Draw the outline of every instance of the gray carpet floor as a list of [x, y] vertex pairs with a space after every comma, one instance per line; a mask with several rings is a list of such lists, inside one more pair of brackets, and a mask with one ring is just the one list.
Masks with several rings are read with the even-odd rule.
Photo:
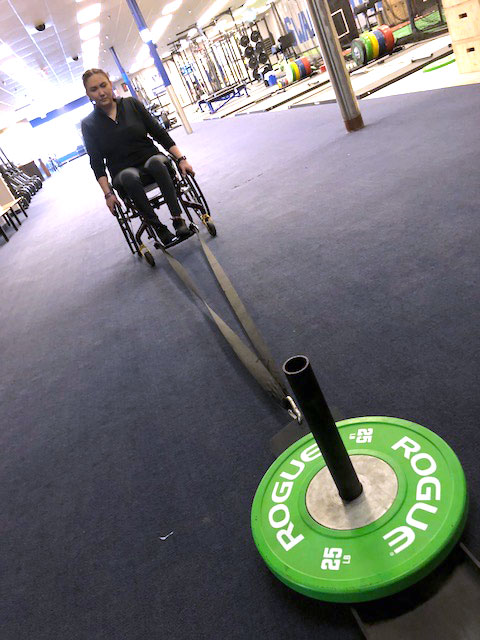
[[[271, 575], [256, 552], [249, 529], [251, 499], [270, 462], [269, 440], [287, 420], [247, 375], [158, 253], [155, 270], [131, 255], [84, 158], [62, 167], [33, 199], [28, 218], [8, 244], [0, 240], [0, 342], [2, 581], [0, 636], [6, 640], [114, 640], [295, 638], [360, 639], [349, 608], [312, 601], [288, 590]], [[309, 355], [326, 397], [339, 416], [392, 415], [428, 426], [451, 443], [465, 468], [472, 507], [465, 540], [479, 554], [478, 306], [480, 97], [476, 86], [471, 86], [362, 102], [366, 129], [347, 135], [335, 104], [196, 124], [192, 137], [175, 130], [172, 135], [191, 161], [210, 204], [219, 235], [208, 242], [234, 282], [279, 363], [298, 352]], [[214, 308], [236, 327], [193, 238], [173, 250], [191, 271]]]

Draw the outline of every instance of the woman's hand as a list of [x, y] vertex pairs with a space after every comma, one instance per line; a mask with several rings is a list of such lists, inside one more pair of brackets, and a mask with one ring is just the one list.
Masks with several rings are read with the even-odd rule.
[[115, 207], [116, 205], [120, 206], [120, 204], [118, 200], [114, 194], [113, 193], [106, 198], [106, 203], [109, 209], [112, 214], [115, 214]]
[[179, 169], [183, 177], [185, 177], [187, 173], [193, 177], [194, 175], [195, 177], [195, 172], [190, 164], [186, 159], [182, 159], [178, 164]]

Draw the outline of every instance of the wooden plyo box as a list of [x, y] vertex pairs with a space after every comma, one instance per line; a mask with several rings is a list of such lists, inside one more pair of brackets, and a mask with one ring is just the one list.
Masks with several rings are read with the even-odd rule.
[[467, 73], [476, 71], [480, 71], [480, 0], [464, 0], [460, 2], [457, 0], [443, 0], [444, 9], [448, 27], [452, 40], [452, 46], [454, 51], [458, 69], [460, 73]]
[[460, 73], [468, 73], [480, 71], [480, 34], [477, 38], [454, 41], [452, 39], [452, 44], [458, 69]]

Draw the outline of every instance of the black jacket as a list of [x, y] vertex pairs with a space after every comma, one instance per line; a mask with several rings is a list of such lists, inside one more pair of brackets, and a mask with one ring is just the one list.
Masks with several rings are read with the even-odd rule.
[[82, 120], [81, 127], [86, 149], [90, 157], [90, 163], [96, 178], [106, 176], [105, 161], [112, 181], [119, 172], [127, 167], [142, 166], [150, 157], [160, 152], [153, 142], [152, 138], [162, 145], [167, 150], [176, 144], [171, 137], [138, 100], [130, 98], [117, 98], [117, 117], [115, 122], [104, 111], [96, 106], [92, 113]]

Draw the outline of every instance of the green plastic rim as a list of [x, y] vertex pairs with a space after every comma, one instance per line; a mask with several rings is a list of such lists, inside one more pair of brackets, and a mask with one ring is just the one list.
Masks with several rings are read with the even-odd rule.
[[422, 579], [441, 563], [459, 540], [467, 518], [467, 494], [465, 478], [460, 462], [448, 444], [431, 431], [417, 424], [402, 419], [383, 417], [362, 417], [336, 423], [350, 456], [361, 455], [379, 458], [388, 464], [397, 476], [398, 488], [392, 505], [381, 517], [367, 525], [354, 530], [338, 530], [325, 527], [311, 517], [306, 506], [306, 493], [311, 481], [325, 465], [324, 461], [311, 434], [304, 437], [286, 450], [269, 469], [261, 481], [253, 501], [251, 519], [252, 532], [257, 549], [269, 568], [284, 584], [303, 594], [320, 600], [336, 602], [359, 602], [378, 599], [399, 592]]
[[448, 56], [442, 59], [442, 60], [429, 65], [423, 68], [422, 72], [430, 72], [449, 65], [450, 64], [454, 63], [456, 61], [455, 54], [454, 55], [453, 53]]

